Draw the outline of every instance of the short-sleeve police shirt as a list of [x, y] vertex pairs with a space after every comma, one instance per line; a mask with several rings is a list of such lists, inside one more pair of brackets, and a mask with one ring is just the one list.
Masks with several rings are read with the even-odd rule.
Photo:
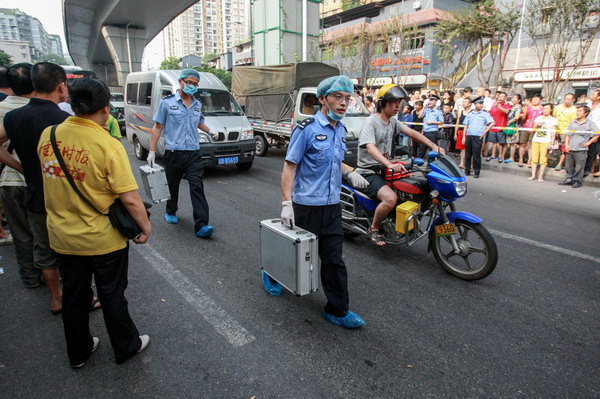
[[483, 111], [473, 111], [468, 114], [465, 118], [464, 123], [467, 127], [467, 136], [481, 136], [485, 132], [486, 128], [490, 123], [494, 123], [492, 116], [488, 112], [481, 110]]
[[166, 150], [187, 150], [191, 151], [199, 149], [199, 138], [198, 125], [204, 122], [204, 117], [201, 111], [202, 104], [198, 99], [194, 98], [189, 108], [185, 106], [178, 91], [174, 94], [163, 98], [153, 119], [156, 122], [164, 125], [163, 133], [164, 137]]
[[339, 204], [342, 179], [341, 165], [346, 149], [346, 127], [339, 121], [334, 128], [322, 113], [318, 112], [315, 116], [315, 121], [309, 124], [303, 129], [297, 126], [292, 133], [285, 160], [297, 165], [296, 173], [292, 195], [292, 200], [296, 203], [303, 205], [316, 206]]
[[444, 122], [443, 117], [443, 113], [437, 108], [432, 109], [430, 108], [426, 108], [423, 113], [423, 121], [424, 125], [423, 132], [438, 132], [438, 125], [434, 124], [427, 124], [430, 122]]

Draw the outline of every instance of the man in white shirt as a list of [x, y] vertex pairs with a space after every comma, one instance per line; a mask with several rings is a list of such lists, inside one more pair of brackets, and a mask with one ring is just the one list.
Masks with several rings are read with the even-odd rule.
[[[591, 111], [588, 118], [598, 126], [600, 126], [600, 89], [595, 89], [591, 94], [590, 99], [592, 104], [590, 108]], [[584, 170], [584, 178], [589, 175], [593, 167], [594, 162], [597, 158], [600, 151], [599, 146], [599, 140], [591, 145], [588, 150], [588, 154], [585, 165]], [[600, 177], [600, 171], [597, 171], [594, 175], [594, 177]]]

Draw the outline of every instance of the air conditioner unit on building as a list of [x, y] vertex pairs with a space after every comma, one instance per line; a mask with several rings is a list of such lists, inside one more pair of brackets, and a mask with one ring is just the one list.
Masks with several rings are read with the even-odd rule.
[[414, 2], [413, 3], [413, 9], [417, 10], [421, 9], [421, 3], [420, 1], [416, 1]]

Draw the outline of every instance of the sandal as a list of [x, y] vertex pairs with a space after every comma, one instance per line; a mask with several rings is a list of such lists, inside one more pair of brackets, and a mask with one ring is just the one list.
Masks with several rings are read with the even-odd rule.
[[379, 230], [373, 230], [369, 229], [368, 231], [369, 237], [372, 243], [373, 243], [377, 246], [382, 246], [386, 245], [385, 241], [383, 239], [381, 234]]
[[101, 308], [101, 304], [98, 298], [97, 297], [93, 297], [90, 308], [89, 312], [92, 312], [97, 310]]

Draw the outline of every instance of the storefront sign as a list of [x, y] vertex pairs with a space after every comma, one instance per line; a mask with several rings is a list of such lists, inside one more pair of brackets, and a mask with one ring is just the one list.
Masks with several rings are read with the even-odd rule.
[[[574, 80], [600, 79], [600, 68], [581, 68], [576, 70], [568, 69], [563, 71], [560, 76], [561, 80], [569, 79]], [[515, 82], [530, 82], [551, 81], [555, 72], [550, 70], [545, 70], [542, 75], [541, 71], [525, 72], [521, 72], [515, 73], [514, 78]]]
[[354, 85], [360, 85], [360, 79], [356, 78], [352, 78], [351, 81]]
[[367, 84], [367, 86], [382, 86], [388, 84], [392, 84], [393, 82], [392, 77], [379, 77], [375, 78], [369, 78], [366, 80]]
[[427, 79], [426, 75], [420, 74], [421, 75], [416, 75], [400, 76], [395, 78], [395, 84], [402, 85], [410, 86], [411, 85], [421, 85], [425, 83]]

